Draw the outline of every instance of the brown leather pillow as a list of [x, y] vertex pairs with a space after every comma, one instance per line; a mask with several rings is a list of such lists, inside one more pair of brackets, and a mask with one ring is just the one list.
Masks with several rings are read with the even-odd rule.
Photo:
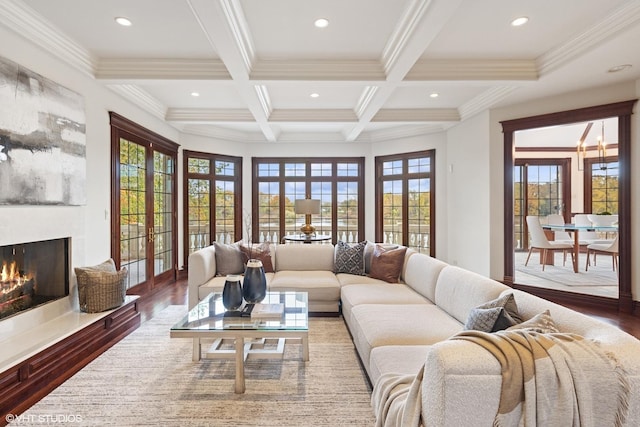
[[264, 271], [265, 273], [274, 272], [274, 270], [270, 250], [270, 246], [269, 242], [265, 242], [259, 245], [247, 246], [243, 244], [239, 246], [243, 254], [243, 261], [245, 265], [249, 258], [260, 260], [262, 262]]
[[383, 280], [390, 283], [398, 283], [403, 266], [407, 247], [400, 247], [393, 249], [386, 249], [380, 245], [376, 245], [372, 257], [369, 277]]

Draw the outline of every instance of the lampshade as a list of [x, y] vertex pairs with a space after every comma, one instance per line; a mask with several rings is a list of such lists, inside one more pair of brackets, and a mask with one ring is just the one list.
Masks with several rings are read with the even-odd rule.
[[320, 200], [312, 199], [299, 199], [295, 200], [294, 209], [296, 214], [305, 214], [303, 215], [319, 214], [321, 205]]

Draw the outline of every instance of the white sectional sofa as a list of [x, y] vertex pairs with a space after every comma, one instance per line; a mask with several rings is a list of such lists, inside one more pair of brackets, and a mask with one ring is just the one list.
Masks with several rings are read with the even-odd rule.
[[[269, 290], [304, 290], [309, 292], [310, 312], [341, 312], [367, 374], [374, 387], [385, 374], [414, 375], [424, 367], [424, 379], [421, 386], [421, 410], [423, 423], [428, 426], [492, 425], [499, 405], [501, 385], [501, 367], [495, 357], [474, 342], [448, 339], [462, 331], [470, 313], [474, 308], [508, 293], [513, 293], [522, 320], [527, 320], [548, 309], [559, 331], [576, 334], [598, 342], [608, 352], [613, 353], [626, 371], [630, 390], [628, 414], [624, 426], [640, 426], [640, 341], [613, 326], [551, 302], [511, 288], [501, 283], [407, 249], [399, 283], [390, 283], [365, 276], [341, 273], [333, 274], [334, 246], [325, 245], [274, 245], [271, 252], [276, 272], [268, 274]], [[189, 259], [189, 305], [193, 306], [212, 290], [221, 290], [225, 277], [216, 277], [214, 249], [209, 247], [192, 254]]]

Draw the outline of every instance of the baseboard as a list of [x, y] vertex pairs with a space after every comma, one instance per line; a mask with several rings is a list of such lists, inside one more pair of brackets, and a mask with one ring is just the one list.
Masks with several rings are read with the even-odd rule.
[[0, 388], [2, 392], [0, 396], [0, 426], [7, 426], [7, 414], [19, 415], [37, 402], [105, 351], [123, 338], [140, 325], [140, 314], [138, 308], [138, 300], [136, 299], [122, 306], [106, 316], [61, 341], [54, 344], [22, 362], [0, 373]]

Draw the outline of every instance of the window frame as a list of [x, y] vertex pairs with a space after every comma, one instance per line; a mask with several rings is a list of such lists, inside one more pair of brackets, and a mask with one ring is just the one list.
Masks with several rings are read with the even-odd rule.
[[[332, 187], [331, 198], [331, 243], [336, 244], [338, 240], [337, 219], [337, 211], [338, 207], [337, 198], [337, 182], [350, 181], [358, 183], [358, 205], [357, 209], [358, 213], [357, 226], [358, 240], [364, 240], [364, 194], [365, 189], [364, 176], [364, 157], [252, 157], [252, 216], [251, 237], [253, 242], [259, 242], [259, 182], [279, 182], [279, 215], [278, 238], [282, 241], [286, 230], [285, 207], [284, 199], [286, 182], [297, 182], [304, 181], [305, 189], [305, 197], [311, 197], [311, 182], [330, 182]], [[344, 163], [352, 163], [357, 164], [359, 172], [356, 176], [337, 176], [337, 166]], [[279, 172], [278, 176], [259, 176], [259, 165], [265, 163], [278, 164]], [[285, 165], [293, 163], [305, 164], [305, 176], [285, 175]], [[317, 163], [331, 163], [331, 176], [323, 174], [312, 176], [311, 165]]]
[[[383, 215], [384, 181], [402, 181], [403, 190], [402, 193], [402, 232], [403, 240], [402, 245], [409, 247], [408, 195], [408, 183], [410, 179], [427, 178], [430, 180], [430, 194], [429, 201], [430, 205], [429, 216], [429, 255], [435, 258], [436, 236], [436, 218], [435, 214], [436, 206], [436, 149], [427, 150], [381, 156], [376, 156], [374, 161], [375, 167], [375, 240], [380, 243], [383, 239], [384, 220]], [[409, 160], [426, 157], [430, 159], [430, 170], [426, 173], [408, 173], [408, 167]], [[383, 175], [383, 163], [391, 161], [402, 161], [402, 173], [391, 175]]]
[[[210, 184], [209, 211], [210, 215], [209, 222], [209, 230], [210, 244], [215, 241], [216, 231], [216, 208], [215, 185], [217, 180], [233, 181], [234, 185], [234, 195], [236, 202], [234, 208], [234, 233], [233, 238], [234, 242], [242, 239], [243, 233], [242, 176], [242, 165], [243, 161], [242, 157], [188, 150], [183, 150], [183, 240], [184, 268], [188, 268], [189, 244], [189, 179], [208, 179]], [[189, 159], [204, 159], [210, 161], [210, 172], [207, 174], [189, 172]], [[234, 164], [234, 175], [217, 175], [215, 167], [216, 160]]]

